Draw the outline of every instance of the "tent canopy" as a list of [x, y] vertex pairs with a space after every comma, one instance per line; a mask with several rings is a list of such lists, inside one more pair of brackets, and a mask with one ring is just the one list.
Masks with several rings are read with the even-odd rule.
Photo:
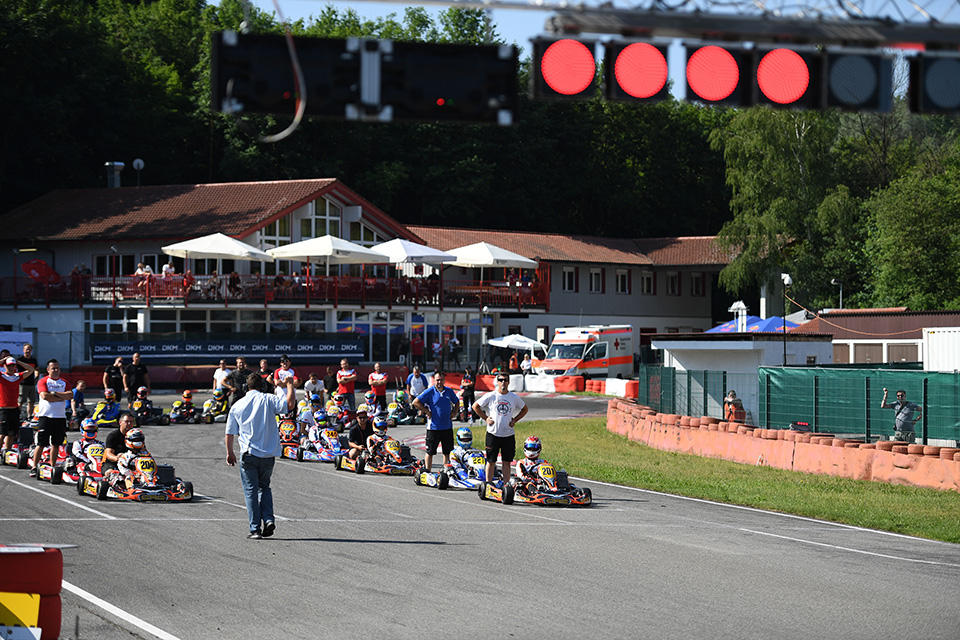
[[[748, 323], [747, 332], [784, 332], [784, 319], [778, 316], [774, 316], [755, 323]], [[799, 325], [788, 320], [785, 323], [786, 328], [790, 329]]]
[[389, 258], [384, 254], [333, 236], [326, 235], [318, 238], [314, 238], [270, 249], [268, 252], [273, 259], [287, 259], [307, 262], [314, 259], [325, 259], [328, 264], [377, 264], [390, 262]]
[[163, 253], [170, 256], [185, 258], [206, 259], [225, 259], [272, 262], [274, 258], [267, 253], [247, 244], [221, 233], [215, 233], [209, 235], [188, 240], [162, 247]]
[[374, 246], [372, 249], [387, 256], [391, 264], [409, 263], [420, 264], [438, 264], [456, 259], [454, 254], [441, 251], [425, 245], [417, 244], [401, 238], [397, 238]]
[[449, 253], [454, 254], [457, 259], [445, 263], [454, 266], [472, 268], [497, 267], [534, 269], [538, 267], [538, 262], [494, 245], [484, 242], [480, 242], [450, 250]]
[[489, 345], [504, 348], [510, 348], [520, 350], [531, 350], [535, 347], [541, 348], [545, 353], [548, 347], [542, 343], [519, 334], [510, 334], [503, 336], [487, 340]]

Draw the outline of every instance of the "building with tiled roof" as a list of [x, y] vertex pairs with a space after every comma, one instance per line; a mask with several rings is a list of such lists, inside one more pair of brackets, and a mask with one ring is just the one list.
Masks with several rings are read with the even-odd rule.
[[[228, 336], [238, 346], [244, 337], [274, 336], [285, 347], [288, 337], [304, 342], [350, 338], [363, 355], [353, 361], [399, 363], [403, 337], [420, 332], [428, 344], [457, 336], [468, 359], [474, 360], [482, 346], [481, 324], [488, 325], [487, 335], [517, 332], [549, 343], [556, 328], [586, 324], [631, 324], [639, 334], [700, 331], [712, 326], [711, 293], [717, 273], [728, 261], [709, 237], [637, 239], [403, 225], [335, 178], [53, 191], [4, 215], [6, 231], [0, 247], [0, 280], [0, 325], [32, 332], [42, 354], [89, 364], [110, 356], [118, 332], [143, 336]], [[148, 264], [157, 275], [167, 260], [162, 246], [218, 232], [263, 250], [327, 234], [368, 246], [399, 237], [444, 251], [483, 240], [538, 262], [536, 270], [477, 269], [447, 266], [428, 279], [433, 267], [399, 269], [391, 265], [328, 265], [324, 260], [259, 262], [208, 259], [198, 256], [173, 259], [174, 277], [133, 277], [139, 263]], [[71, 334], [84, 335], [85, 349], [71, 349]], [[170, 346], [172, 359], [183, 355]]]

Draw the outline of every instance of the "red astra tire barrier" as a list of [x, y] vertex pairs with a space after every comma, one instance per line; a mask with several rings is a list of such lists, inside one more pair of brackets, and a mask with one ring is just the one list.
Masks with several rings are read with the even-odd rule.
[[907, 453], [911, 455], [923, 455], [925, 446], [920, 444], [907, 444]]
[[941, 447], [939, 457], [942, 459], [952, 461], [956, 453], [960, 452], [960, 448]]
[[940, 453], [941, 447], [937, 446], [928, 446], [924, 446], [924, 447], [922, 452], [924, 456], [939, 457]]
[[63, 563], [61, 551], [57, 549], [44, 549], [42, 553], [38, 552], [20, 552], [2, 553], [2, 571], [0, 571], [0, 591], [18, 593], [35, 593], [42, 596], [49, 595], [56, 595], [60, 593], [63, 574]]
[[877, 447], [876, 448], [883, 451], [892, 451], [896, 443], [895, 441], [881, 440], [876, 443]]
[[47, 595], [41, 596], [40, 601], [38, 619], [38, 627], [42, 628], [41, 636], [41, 640], [55, 640], [60, 637], [62, 608], [61, 595]]

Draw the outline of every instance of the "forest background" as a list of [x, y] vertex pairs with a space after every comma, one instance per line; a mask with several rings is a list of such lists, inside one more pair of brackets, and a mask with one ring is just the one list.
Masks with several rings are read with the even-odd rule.
[[[200, 0], [0, 0], [0, 101], [4, 126], [0, 141], [0, 211], [5, 212], [53, 189], [103, 187], [105, 161], [145, 159], [142, 184], [178, 184], [336, 177], [402, 223], [618, 237], [713, 236], [736, 257], [721, 274], [720, 285], [735, 297], [791, 272], [795, 285], [790, 294], [810, 309], [836, 307], [838, 291], [831, 279], [844, 283], [844, 307], [960, 308], [960, 149], [956, 119], [908, 114], [900, 88], [893, 113], [871, 114], [706, 107], [672, 100], [646, 106], [593, 100], [573, 103], [528, 100], [526, 94], [529, 59], [520, 60], [521, 103], [516, 125], [508, 128], [455, 124], [374, 124], [306, 119], [292, 136], [276, 144], [259, 144], [235, 118], [210, 110], [210, 34], [248, 23], [254, 33], [283, 33], [275, 17], [236, 0], [210, 4]], [[361, 19], [354, 11], [325, 6], [315, 18], [290, 24], [294, 35], [341, 38], [351, 36], [475, 44], [500, 41], [494, 24], [488, 24], [482, 11], [451, 8], [433, 17], [417, 6], [377, 19]], [[246, 122], [259, 132], [275, 133], [288, 125], [291, 118], [247, 115]]]

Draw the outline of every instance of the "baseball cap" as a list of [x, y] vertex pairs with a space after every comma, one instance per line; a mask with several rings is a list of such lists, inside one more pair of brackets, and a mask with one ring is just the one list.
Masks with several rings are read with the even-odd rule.
[[16, 359], [12, 357], [8, 357], [4, 360], [4, 364], [16, 364]]

